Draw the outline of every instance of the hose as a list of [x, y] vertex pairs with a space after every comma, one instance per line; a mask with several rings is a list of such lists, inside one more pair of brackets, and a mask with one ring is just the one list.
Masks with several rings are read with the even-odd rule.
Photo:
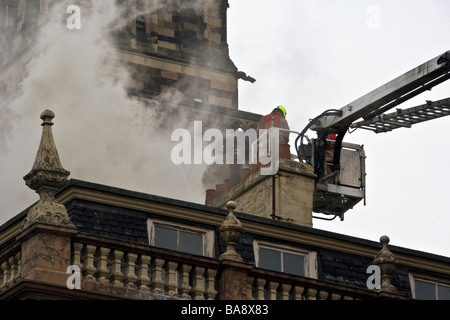
[[328, 109], [317, 116], [311, 120], [310, 121], [306, 127], [300, 132], [295, 140], [295, 146], [298, 158], [298, 159], [302, 159], [300, 155], [298, 143], [298, 142], [300, 138], [300, 143], [303, 144], [303, 138], [305, 134], [310, 128], [313, 124], [314, 124], [321, 118], [328, 115], [335, 115], [342, 116], [342, 110], [332, 109]]

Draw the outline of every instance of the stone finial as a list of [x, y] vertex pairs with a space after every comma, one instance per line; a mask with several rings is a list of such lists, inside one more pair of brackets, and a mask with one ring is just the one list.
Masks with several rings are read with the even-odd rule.
[[397, 293], [396, 287], [391, 284], [391, 280], [395, 272], [397, 265], [397, 261], [394, 255], [387, 247], [390, 240], [388, 236], [384, 235], [380, 237], [380, 243], [382, 244], [382, 248], [375, 257], [372, 263], [376, 265], [380, 268], [381, 276], [381, 285], [380, 290], [390, 292]]
[[53, 124], [52, 119], [56, 116], [51, 110], [45, 110], [41, 115], [43, 129], [40, 143], [32, 169], [24, 178], [26, 184], [30, 189], [34, 190], [38, 193], [40, 198], [39, 202], [28, 211], [27, 216], [22, 227], [23, 229], [36, 222], [71, 227], [75, 227], [71, 221], [64, 205], [57, 203], [55, 199], [55, 194], [66, 182], [70, 172], [64, 169], [61, 164], [55, 144], [51, 128]]
[[220, 256], [220, 260], [242, 261], [242, 257], [236, 252], [235, 247], [239, 242], [243, 234], [244, 230], [240, 221], [234, 216], [233, 212], [236, 207], [236, 203], [233, 201], [227, 201], [226, 206], [229, 211], [227, 216], [222, 224], [219, 228], [219, 233], [221, 238], [224, 242], [226, 246], [226, 251]]

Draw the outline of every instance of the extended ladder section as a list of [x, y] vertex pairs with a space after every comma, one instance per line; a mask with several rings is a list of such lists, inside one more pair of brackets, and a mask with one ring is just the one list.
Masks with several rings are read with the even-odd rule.
[[370, 130], [376, 133], [388, 132], [398, 128], [410, 128], [412, 125], [450, 115], [450, 98], [446, 98], [438, 101], [429, 101], [425, 104], [406, 109], [399, 109], [395, 112], [379, 115], [372, 119], [367, 121], [363, 120], [352, 124], [352, 128], [358, 128]]

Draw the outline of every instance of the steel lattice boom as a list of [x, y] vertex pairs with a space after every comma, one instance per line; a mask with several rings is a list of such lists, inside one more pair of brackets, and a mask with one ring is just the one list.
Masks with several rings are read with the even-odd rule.
[[382, 114], [370, 120], [365, 121], [365, 120], [351, 124], [353, 128], [358, 128], [370, 130], [376, 133], [388, 132], [398, 128], [404, 127], [409, 128], [414, 124], [415, 124], [439, 118], [445, 116], [450, 115], [450, 98], [446, 98], [438, 101], [428, 101], [424, 104], [406, 109], [398, 109], [394, 112], [386, 114]]

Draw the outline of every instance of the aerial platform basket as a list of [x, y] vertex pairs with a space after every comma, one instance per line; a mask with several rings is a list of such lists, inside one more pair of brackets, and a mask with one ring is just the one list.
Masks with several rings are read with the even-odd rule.
[[[362, 145], [342, 142], [340, 162], [341, 168], [337, 171], [333, 171], [332, 166], [332, 159], [319, 160], [314, 151], [318, 149], [316, 139], [311, 139], [308, 144], [303, 144], [299, 154], [302, 159], [316, 168], [318, 167], [327, 168], [326, 172], [316, 180], [313, 198], [313, 212], [329, 215], [333, 215], [333, 219], [338, 215], [342, 221], [345, 212], [352, 208], [362, 200], [365, 204], [366, 191], [365, 153]], [[329, 141], [333, 145], [334, 141]]]

